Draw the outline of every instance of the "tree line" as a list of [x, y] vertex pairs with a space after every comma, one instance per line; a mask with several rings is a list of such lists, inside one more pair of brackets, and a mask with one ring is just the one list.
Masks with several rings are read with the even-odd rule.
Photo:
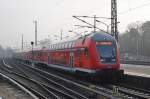
[[119, 40], [121, 53], [122, 55], [125, 54], [129, 54], [141, 56], [146, 56], [150, 57], [150, 21], [145, 21], [147, 22], [135, 22], [128, 25], [126, 30], [125, 33], [124, 33], [119, 36]]
[[10, 47], [7, 47], [5, 50], [0, 44], [0, 58], [7, 57], [11, 57], [12, 56], [14, 52], [13, 51]]

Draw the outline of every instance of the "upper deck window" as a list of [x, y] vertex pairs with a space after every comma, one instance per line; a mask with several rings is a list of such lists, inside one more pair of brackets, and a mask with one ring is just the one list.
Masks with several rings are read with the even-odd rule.
[[71, 48], [72, 42], [68, 42], [68, 48]]
[[75, 42], [73, 40], [72, 45], [72, 49], [75, 45]]

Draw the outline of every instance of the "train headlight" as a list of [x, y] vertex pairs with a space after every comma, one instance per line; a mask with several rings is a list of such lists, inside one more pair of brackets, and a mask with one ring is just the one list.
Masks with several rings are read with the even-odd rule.
[[104, 59], [100, 59], [101, 63], [102, 62], [106, 61]]
[[112, 61], [116, 61], [116, 59], [112, 59]]

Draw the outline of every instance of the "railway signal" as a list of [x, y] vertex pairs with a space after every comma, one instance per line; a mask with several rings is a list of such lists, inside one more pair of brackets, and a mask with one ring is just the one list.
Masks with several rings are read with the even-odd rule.
[[34, 56], [33, 51], [33, 47], [34, 43], [35, 42], [31, 41], [32, 51], [32, 65], [33, 63]]

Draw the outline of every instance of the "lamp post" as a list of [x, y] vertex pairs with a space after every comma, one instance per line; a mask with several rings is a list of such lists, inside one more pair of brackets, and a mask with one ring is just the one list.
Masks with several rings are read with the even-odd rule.
[[61, 41], [62, 39], [63, 30], [61, 28], [60, 36], [56, 35], [53, 36], [56, 37], [60, 38]]
[[37, 21], [35, 21], [37, 20], [33, 21], [35, 25], [35, 44], [37, 47]]
[[64, 38], [68, 38], [70, 36], [67, 36], [63, 37], [63, 30], [61, 30], [60, 36], [56, 35], [53, 36], [61, 39], [59, 40], [63, 40]]
[[23, 50], [24, 44], [23, 46], [24, 40], [23, 42], [24, 38], [23, 40], [23, 33], [22, 36], [22, 47], [21, 48], [23, 53], [24, 48]]
[[138, 46], [139, 48], [138, 39], [138, 35], [136, 35], [136, 53], [138, 58], [139, 52]]

